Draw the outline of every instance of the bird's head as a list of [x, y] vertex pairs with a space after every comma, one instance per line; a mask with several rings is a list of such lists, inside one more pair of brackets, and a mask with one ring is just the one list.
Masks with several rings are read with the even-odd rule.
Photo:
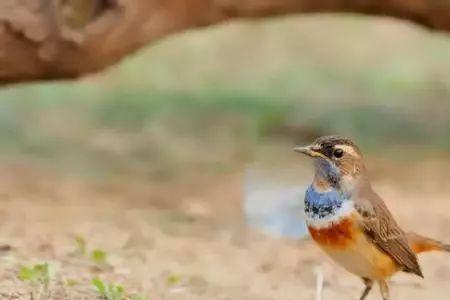
[[350, 192], [365, 174], [365, 169], [361, 153], [358, 147], [349, 139], [337, 136], [323, 136], [314, 141], [312, 144], [304, 147], [296, 147], [294, 150], [313, 158], [316, 172], [315, 179], [332, 187], [341, 189]]

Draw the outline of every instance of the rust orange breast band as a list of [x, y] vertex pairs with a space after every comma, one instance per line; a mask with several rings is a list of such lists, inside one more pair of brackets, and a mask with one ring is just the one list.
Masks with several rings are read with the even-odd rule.
[[342, 249], [354, 243], [356, 239], [359, 234], [357, 230], [351, 217], [344, 218], [339, 222], [334, 224], [329, 227], [319, 228], [315, 228], [311, 226], [308, 226], [308, 229], [312, 237], [318, 244], [322, 246]]

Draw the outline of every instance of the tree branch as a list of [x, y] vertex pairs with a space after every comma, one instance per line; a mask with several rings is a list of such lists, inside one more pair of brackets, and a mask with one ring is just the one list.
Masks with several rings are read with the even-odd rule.
[[432, 29], [450, 31], [450, 2], [445, 0], [31, 0], [27, 1], [7, 0], [0, 0], [0, 84], [36, 80], [74, 78], [106, 68], [137, 49], [172, 33], [192, 28], [210, 25], [237, 18], [258, 18], [284, 14], [326, 12], [351, 12], [364, 14], [388, 16], [408, 20]]

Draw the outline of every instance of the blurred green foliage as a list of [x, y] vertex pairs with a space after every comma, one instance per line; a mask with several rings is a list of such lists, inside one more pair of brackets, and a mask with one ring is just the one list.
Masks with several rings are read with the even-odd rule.
[[69, 167], [83, 174], [102, 175], [130, 170], [154, 177], [165, 178], [192, 164], [207, 170], [251, 159], [257, 144], [285, 141], [288, 145], [322, 134], [339, 134], [351, 136], [373, 152], [379, 147], [408, 145], [447, 150], [450, 146], [450, 64], [443, 59], [450, 51], [450, 42], [447, 38], [387, 20], [370, 21], [352, 16], [338, 18], [326, 17], [286, 18], [257, 23], [243, 22], [179, 35], [161, 42], [130, 58], [103, 74], [80, 81], [14, 86], [0, 91], [0, 144], [3, 156], [19, 156], [53, 164], [59, 168]]

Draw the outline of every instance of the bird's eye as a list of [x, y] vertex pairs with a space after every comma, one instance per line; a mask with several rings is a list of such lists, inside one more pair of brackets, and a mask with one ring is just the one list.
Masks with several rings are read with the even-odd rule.
[[339, 149], [335, 149], [333, 152], [333, 156], [337, 158], [341, 158], [343, 156], [344, 152], [343, 150], [338, 148]]

